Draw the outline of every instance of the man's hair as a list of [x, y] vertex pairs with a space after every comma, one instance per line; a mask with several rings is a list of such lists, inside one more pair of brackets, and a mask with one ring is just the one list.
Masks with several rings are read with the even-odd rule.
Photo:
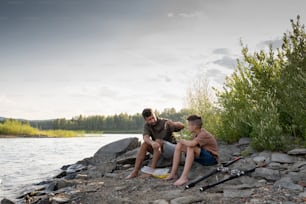
[[199, 116], [195, 115], [191, 115], [186, 119], [190, 122], [193, 122], [195, 124], [200, 128], [202, 127], [203, 123], [202, 122], [202, 118]]
[[150, 108], [145, 108], [142, 113], [143, 118], [147, 118], [153, 115], [153, 110]]

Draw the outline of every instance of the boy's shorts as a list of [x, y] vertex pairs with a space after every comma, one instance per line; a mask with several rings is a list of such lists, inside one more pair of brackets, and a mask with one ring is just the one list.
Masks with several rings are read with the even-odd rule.
[[214, 165], [218, 163], [215, 157], [208, 151], [202, 148], [201, 149], [201, 150], [199, 158], [196, 158], [193, 160], [203, 165], [207, 166]]

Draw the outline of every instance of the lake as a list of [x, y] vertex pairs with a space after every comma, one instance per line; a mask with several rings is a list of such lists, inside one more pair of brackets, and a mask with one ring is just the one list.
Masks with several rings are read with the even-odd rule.
[[71, 164], [88, 157], [93, 156], [96, 151], [101, 147], [107, 144], [117, 140], [129, 137], [135, 137], [142, 138], [141, 134], [103, 134], [103, 136], [98, 136], [92, 135], [84, 137], [66, 138], [0, 138], [0, 200], [5, 197], [14, 200], [27, 186], [51, 178], [60, 172], [60, 168], [64, 165]]

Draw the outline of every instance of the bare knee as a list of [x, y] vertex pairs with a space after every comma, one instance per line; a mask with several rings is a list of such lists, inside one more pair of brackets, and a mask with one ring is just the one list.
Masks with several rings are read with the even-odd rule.
[[175, 149], [176, 150], [181, 150], [183, 146], [183, 144], [179, 142], [176, 146]]
[[187, 152], [189, 153], [190, 152], [194, 152], [195, 150], [195, 148], [193, 147], [187, 147]]

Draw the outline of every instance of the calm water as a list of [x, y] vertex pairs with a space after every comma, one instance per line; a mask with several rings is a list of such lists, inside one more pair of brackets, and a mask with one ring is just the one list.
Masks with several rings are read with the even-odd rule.
[[101, 137], [64, 138], [16, 138], [6, 139], [0, 138], [0, 201], [4, 197], [14, 200], [15, 197], [24, 190], [26, 186], [45, 180], [54, 176], [60, 172], [60, 168], [64, 165], [74, 163], [84, 158], [92, 156], [101, 146], [120, 139], [130, 137], [137, 137], [141, 138], [141, 135], [135, 134], [105, 134]]

